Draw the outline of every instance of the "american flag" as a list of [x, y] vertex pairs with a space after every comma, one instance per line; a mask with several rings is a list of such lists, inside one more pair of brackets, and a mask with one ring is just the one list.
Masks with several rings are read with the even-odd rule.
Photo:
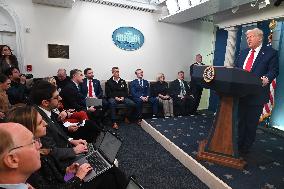
[[[260, 122], [262, 122], [270, 118], [272, 110], [274, 106], [275, 99], [274, 99], [276, 87], [276, 79], [275, 79], [271, 82], [270, 86], [269, 101], [269, 102], [264, 105], [262, 113], [260, 117], [259, 123]], [[267, 45], [267, 46], [272, 47], [271, 40], [272, 42], [272, 32], [271, 34], [270, 33], [271, 37], [269, 40], [270, 41]]]
[[274, 106], [275, 99], [274, 99], [276, 87], [276, 79], [275, 79], [271, 82], [270, 86], [269, 101], [269, 102], [264, 105], [262, 113], [260, 117], [260, 122], [264, 121], [265, 120], [270, 117], [272, 110]]

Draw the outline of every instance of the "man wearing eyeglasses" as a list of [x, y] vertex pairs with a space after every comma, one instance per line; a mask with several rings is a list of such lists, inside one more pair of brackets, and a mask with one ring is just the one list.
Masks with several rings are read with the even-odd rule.
[[28, 189], [33, 188], [25, 183], [27, 179], [30, 175], [41, 167], [40, 155], [39, 150], [41, 148], [41, 144], [38, 139], [34, 139], [33, 134], [26, 128], [20, 124], [14, 123], [2, 123], [0, 126], [0, 181], [0, 188], [11, 189], [9, 188], [18, 189]]

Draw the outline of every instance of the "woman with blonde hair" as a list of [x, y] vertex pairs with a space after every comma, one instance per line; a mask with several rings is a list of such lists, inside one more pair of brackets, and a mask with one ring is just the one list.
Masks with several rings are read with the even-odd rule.
[[160, 102], [163, 106], [164, 117], [174, 117], [173, 110], [173, 101], [169, 94], [168, 82], [165, 82], [165, 77], [163, 73], [158, 73], [156, 78], [156, 82], [151, 86], [151, 90], [152, 96], [158, 98], [159, 104]]

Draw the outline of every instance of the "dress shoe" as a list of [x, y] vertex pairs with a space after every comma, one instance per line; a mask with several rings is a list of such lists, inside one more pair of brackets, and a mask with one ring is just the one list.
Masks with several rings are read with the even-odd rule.
[[119, 125], [115, 122], [112, 124], [112, 128], [117, 130], [118, 128], [119, 130]]
[[124, 121], [126, 124], [130, 124], [130, 122], [128, 118], [126, 116], [124, 120]]

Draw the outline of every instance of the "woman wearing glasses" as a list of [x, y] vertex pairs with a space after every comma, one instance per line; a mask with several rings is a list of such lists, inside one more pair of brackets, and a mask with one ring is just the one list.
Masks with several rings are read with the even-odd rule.
[[[41, 154], [41, 168], [37, 171], [28, 179], [28, 183], [32, 185], [34, 188], [41, 189], [51, 188], [62, 189], [75, 189], [79, 188], [106, 189], [124, 189], [127, 184], [127, 180], [122, 172], [117, 168], [113, 168], [89, 182], [85, 183], [84, 184], [83, 179], [93, 168], [87, 163], [80, 165], [74, 162], [70, 167], [65, 168], [55, 159], [48, 153], [53, 149], [47, 149], [43, 148], [40, 150]], [[46, 128], [47, 124], [42, 118], [42, 116], [31, 106], [18, 106], [18, 107], [11, 109], [8, 114], [7, 119], [8, 122], [14, 122], [19, 123], [27, 127], [31, 131], [32, 131], [35, 137], [38, 138], [45, 136], [46, 132]], [[71, 179], [66, 178], [72, 174]], [[36, 138], [36, 142], [40, 141]]]
[[0, 59], [0, 73], [5, 73], [7, 69], [11, 67], [15, 67], [18, 68], [18, 62], [16, 56], [12, 54], [11, 48], [7, 45], [2, 45], [4, 46], [1, 46], [0, 50], [1, 54]]

